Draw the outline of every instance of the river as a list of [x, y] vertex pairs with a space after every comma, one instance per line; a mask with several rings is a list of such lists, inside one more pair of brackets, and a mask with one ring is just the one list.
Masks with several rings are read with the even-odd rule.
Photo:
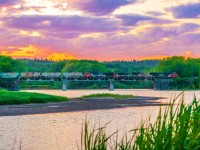
[[[108, 126], [107, 131], [109, 133], [111, 133], [118, 129], [122, 132], [135, 128], [139, 125], [142, 119], [146, 119], [150, 114], [152, 117], [152, 121], [154, 120], [159, 110], [159, 106], [146, 106], [144, 107], [131, 107], [103, 110], [82, 111], [74, 112], [59, 113], [47, 114], [31, 115], [17, 116], [8, 116], [0, 117], [0, 150], [16, 150], [20, 149], [25, 150], [77, 150], [77, 144], [80, 144], [82, 122], [83, 122], [86, 116], [94, 123], [99, 121], [103, 124], [111, 121]], [[164, 97], [166, 98], [159, 101], [163, 102], [169, 102], [171, 98], [172, 98], [181, 93], [181, 91], [165, 91], [143, 90], [116, 90], [111, 92], [106, 90], [70, 90], [66, 91], [52, 90], [33, 90], [28, 92], [34, 92], [50, 94], [55, 95], [66, 96], [70, 98], [74, 98], [89, 94], [96, 93], [105, 93], [126, 94], [130, 94], [138, 96], [151, 96]], [[191, 102], [195, 94], [200, 99], [200, 91], [186, 91], [184, 95], [187, 103]]]

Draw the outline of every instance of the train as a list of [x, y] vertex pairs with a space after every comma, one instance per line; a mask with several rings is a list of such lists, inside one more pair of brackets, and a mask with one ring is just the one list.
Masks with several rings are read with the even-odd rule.
[[151, 72], [150, 75], [156, 78], [177, 78], [180, 76], [176, 73], [157, 73]]
[[147, 75], [144, 73], [139, 72], [125, 73], [120, 73], [112, 72], [104, 73], [100, 73], [84, 72], [86, 73], [78, 72], [41, 72], [20, 72], [22, 73], [16, 72], [10, 72], [6, 73], [0, 73], [0, 78], [19, 78], [19, 77], [39, 79], [40, 78], [80, 78], [78, 77], [91, 78], [95, 77], [102, 78], [106, 78], [104, 77], [111, 78], [122, 78], [132, 76], [140, 77], [141, 78], [145, 78], [146, 76], [150, 76], [156, 78], [175, 78], [179, 77], [177, 73], [155, 73], [153, 72], [148, 75]]

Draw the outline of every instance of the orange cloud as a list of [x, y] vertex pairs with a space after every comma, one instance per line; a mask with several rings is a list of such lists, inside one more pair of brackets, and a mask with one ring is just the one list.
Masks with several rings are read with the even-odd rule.
[[26, 47], [8, 47], [9, 50], [0, 50], [0, 55], [2, 55], [14, 57], [32, 57], [36, 56], [39, 52], [39, 49], [31, 45], [30, 45]]
[[54, 52], [50, 50], [42, 49], [36, 47], [32, 45], [30, 45], [26, 47], [15, 47], [11, 46], [6, 48], [6, 50], [1, 50], [1, 47], [0, 50], [0, 55], [9, 56], [13, 57], [14, 58], [35, 58], [35, 57], [39, 58], [43, 58], [54, 61], [67, 60], [77, 59], [75, 57], [75, 56], [69, 54], [59, 53], [54, 53]]
[[68, 54], [58, 53], [54, 53], [49, 55], [46, 57], [48, 60], [58, 61], [63, 60], [68, 60], [77, 59], [73, 56]]

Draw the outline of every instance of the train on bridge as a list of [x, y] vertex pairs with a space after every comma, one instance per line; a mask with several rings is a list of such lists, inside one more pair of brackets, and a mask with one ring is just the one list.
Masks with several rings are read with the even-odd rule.
[[173, 82], [174, 79], [178, 77], [178, 74], [174, 73], [151, 73], [147, 75], [143, 73], [134, 72], [132, 73], [94, 73], [88, 72], [84, 73], [78, 72], [62, 72], [64, 73], [58, 72], [23, 72], [19, 73], [15, 72], [10, 72], [6, 73], [0, 73], [0, 79], [7, 83], [8, 88], [15, 90], [19, 89], [18, 88], [18, 84], [23, 81], [28, 82], [33, 81], [31, 82], [38, 81], [49, 81], [47, 82], [61, 81], [62, 83], [62, 89], [65, 91], [67, 88], [67, 81], [80, 81], [78, 82], [85, 81], [99, 81], [97, 82], [104, 81], [109, 82], [109, 90], [112, 91], [114, 90], [114, 82], [122, 82], [145, 81], [150, 81], [154, 82], [155, 88], [158, 89], [166, 89], [168, 88], [170, 83]]
[[178, 74], [174, 73], [151, 73], [148, 75], [147, 75], [144, 73], [135, 72], [131, 73], [118, 73], [114, 72], [106, 73], [94, 73], [88, 72], [84, 73], [78, 72], [41, 72], [20, 72], [22, 73], [14, 72], [9, 72], [5, 73], [0, 73], [0, 78], [5, 79], [11, 78], [16, 79], [16, 78], [21, 79], [36, 79], [34, 80], [43, 79], [47, 79], [51, 78], [52, 79], [59, 78], [63, 79], [67, 78], [68, 79], [72, 78], [76, 79], [83, 78], [91, 79], [95, 77], [98, 78], [104, 78], [113, 79], [118, 78], [133, 77], [137, 77], [141, 79], [144, 79], [148, 77], [161, 78], [177, 78], [178, 76]]

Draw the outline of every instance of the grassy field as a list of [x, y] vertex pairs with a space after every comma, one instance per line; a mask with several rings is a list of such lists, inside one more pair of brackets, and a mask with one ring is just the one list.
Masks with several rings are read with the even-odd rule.
[[81, 136], [82, 140], [81, 141], [81, 146], [78, 150], [108, 150], [106, 149], [113, 150], [200, 150], [200, 103], [195, 99], [190, 105], [184, 105], [183, 100], [181, 100], [178, 106], [173, 102], [162, 111], [160, 110], [155, 123], [150, 123], [150, 119], [147, 119], [147, 121], [142, 123], [140, 127], [131, 131], [122, 138], [122, 141], [118, 136], [118, 130], [112, 134], [108, 135], [106, 133], [107, 124], [104, 126], [98, 126], [94, 125], [92, 128], [87, 118], [83, 126]]
[[81, 98], [111, 98], [120, 99], [135, 98], [136, 96], [131, 95], [127, 95], [113, 94], [107, 93], [104, 93], [100, 94], [94, 94], [82, 96]]
[[66, 101], [69, 100], [65, 97], [55, 96], [43, 94], [36, 93], [20, 92], [15, 92], [3, 90], [0, 90], [0, 105], [4, 105], [17, 104], [23, 104], [36, 103], [40, 103], [55, 102], [59, 102]]

